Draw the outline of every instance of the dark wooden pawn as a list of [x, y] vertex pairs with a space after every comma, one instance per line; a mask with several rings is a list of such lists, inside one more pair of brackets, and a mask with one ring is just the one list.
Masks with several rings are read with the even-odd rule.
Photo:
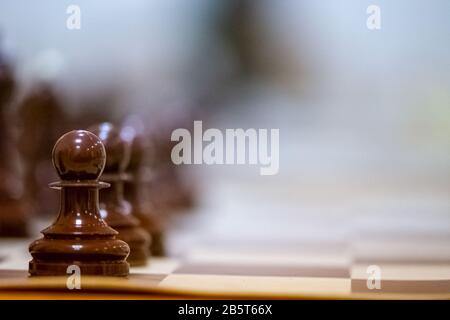
[[125, 261], [130, 252], [129, 246], [123, 241], [116, 239], [118, 232], [109, 227], [100, 215], [99, 202], [99, 189], [109, 185], [98, 181], [106, 162], [106, 154], [105, 147], [97, 136], [85, 130], [76, 130], [65, 134], [56, 143], [53, 150], [53, 162], [61, 181], [49, 185], [61, 191], [61, 201], [59, 214], [55, 222], [49, 227], [42, 231], [44, 237], [33, 242], [28, 249], [33, 259], [29, 264], [29, 272], [31, 276], [58, 276], [67, 275], [68, 266], [76, 265], [80, 267], [81, 275], [124, 276], [129, 275], [129, 264]]
[[127, 260], [132, 266], [141, 266], [146, 264], [149, 257], [149, 253], [148, 248], [151, 242], [151, 238], [145, 230], [141, 227], [140, 222], [137, 218], [133, 216], [133, 207], [129, 202], [125, 200], [123, 190], [126, 177], [124, 172], [130, 160], [130, 143], [124, 139], [119, 130], [109, 123], [103, 123], [90, 128], [91, 131], [99, 136], [106, 148], [107, 158], [105, 169], [102, 176], [103, 180], [111, 184], [111, 188], [100, 191], [100, 202], [101, 214], [110, 226], [119, 232], [118, 237], [127, 243], [130, 247], [130, 255]]

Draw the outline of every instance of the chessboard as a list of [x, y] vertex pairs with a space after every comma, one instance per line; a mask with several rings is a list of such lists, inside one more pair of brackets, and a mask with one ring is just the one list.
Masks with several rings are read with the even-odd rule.
[[128, 278], [98, 277], [81, 277], [81, 290], [67, 288], [67, 277], [29, 277], [27, 269], [29, 258], [26, 253], [28, 242], [13, 240], [2, 240], [0, 255], [0, 299], [153, 299], [157, 298], [172, 299], [195, 299], [200, 298], [219, 299], [450, 299], [450, 261], [441, 259], [426, 259], [414, 261], [402, 259], [380, 260], [376, 263], [381, 271], [381, 280], [378, 288], [371, 286], [367, 269], [374, 261], [354, 260], [350, 249], [343, 244], [323, 245], [308, 245], [254, 246], [248, 243], [235, 245], [212, 242], [198, 246], [179, 257], [152, 258], [148, 266], [142, 267], [132, 267]]
[[[220, 183], [214, 182], [214, 186], [205, 183], [198, 193], [207, 195], [195, 208], [177, 213], [166, 233], [167, 256], [163, 257], [150, 257], [146, 266], [131, 267], [129, 277], [123, 278], [81, 276], [81, 289], [68, 290], [67, 277], [28, 277], [28, 263], [31, 258], [27, 247], [51, 221], [37, 221], [29, 239], [0, 239], [0, 299], [256, 299], [450, 299], [450, 260], [446, 193], [437, 190], [425, 201], [416, 200], [423, 191], [413, 189], [404, 194], [393, 193], [390, 201], [384, 196], [393, 192], [386, 187], [378, 189], [334, 190], [335, 199], [329, 198], [327, 203], [317, 201], [317, 193], [322, 191], [308, 187], [296, 189], [294, 195], [288, 182], [272, 183], [270, 189], [251, 180], [235, 184], [233, 179], [222, 179]], [[379, 286], [374, 285], [373, 265], [379, 269]], [[429, 212], [425, 221], [422, 212]], [[380, 193], [384, 201], [381, 206]]]

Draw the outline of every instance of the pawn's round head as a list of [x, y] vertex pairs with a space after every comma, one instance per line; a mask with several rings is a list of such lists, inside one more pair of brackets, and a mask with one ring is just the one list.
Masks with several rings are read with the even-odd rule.
[[104, 145], [96, 135], [86, 130], [74, 130], [63, 135], [56, 143], [52, 151], [53, 163], [61, 180], [97, 180], [102, 173], [106, 162], [106, 153]]
[[116, 173], [123, 172], [129, 162], [130, 158], [130, 144], [123, 136], [120, 131], [117, 127], [110, 123], [105, 122], [91, 127], [87, 129], [97, 135], [105, 146], [107, 156], [105, 169], [105, 173]]

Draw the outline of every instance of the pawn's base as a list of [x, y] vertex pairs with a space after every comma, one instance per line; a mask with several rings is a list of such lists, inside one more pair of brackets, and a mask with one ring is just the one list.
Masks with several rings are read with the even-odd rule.
[[148, 257], [149, 257], [147, 248], [145, 246], [141, 246], [134, 248], [130, 244], [130, 254], [128, 258], [127, 257], [127, 261], [130, 265], [131, 266], [135, 267], [136, 266], [143, 266], [147, 265], [148, 261]]
[[139, 227], [122, 227], [113, 225], [112, 227], [120, 233], [117, 238], [125, 242], [129, 245], [130, 249], [130, 253], [126, 261], [132, 266], [145, 266], [149, 257], [149, 253], [148, 248], [151, 242], [151, 238], [150, 237], [145, 230]]
[[115, 262], [95, 262], [73, 261], [74, 262], [38, 261], [34, 259], [29, 262], [29, 272], [30, 276], [67, 276], [73, 274], [73, 270], [70, 266], [77, 265], [80, 269], [80, 276], [87, 275], [91, 276], [96, 275], [101, 276], [124, 277], [129, 275], [129, 264], [123, 261]]

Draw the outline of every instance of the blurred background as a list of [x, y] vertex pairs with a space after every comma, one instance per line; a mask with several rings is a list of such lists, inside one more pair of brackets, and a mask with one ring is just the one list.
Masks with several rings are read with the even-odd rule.
[[[69, 1], [47, 0], [38, 3], [16, 0], [0, 4], [0, 49], [2, 61], [9, 66], [15, 80], [15, 92], [3, 108], [21, 159], [19, 171], [25, 179], [24, 192], [33, 195], [35, 216], [54, 216], [58, 200], [50, 200], [46, 185], [55, 179], [50, 160], [51, 148], [58, 137], [67, 130], [86, 127], [100, 121], [140, 123], [140, 130], [170, 144], [171, 129], [181, 127], [189, 128], [194, 120], [203, 120], [203, 128], [280, 128], [280, 171], [276, 176], [259, 176], [259, 166], [243, 165], [185, 166], [178, 168], [182, 183], [195, 196], [194, 214], [181, 215], [167, 232], [168, 249], [171, 254], [182, 253], [194, 243], [256, 243], [263, 247], [272, 243], [317, 243], [324, 247], [341, 242], [352, 243], [350, 251], [361, 258], [396, 256], [411, 259], [435, 257], [448, 261], [450, 240], [450, 3], [444, 0], [422, 1], [405, 0], [391, 1], [236, 0], [100, 1]], [[366, 25], [368, 5], [377, 4], [381, 10], [381, 30], [369, 30]], [[78, 5], [81, 11], [81, 29], [69, 30], [66, 26], [67, 6]], [[168, 192], [180, 192], [169, 185]]]

